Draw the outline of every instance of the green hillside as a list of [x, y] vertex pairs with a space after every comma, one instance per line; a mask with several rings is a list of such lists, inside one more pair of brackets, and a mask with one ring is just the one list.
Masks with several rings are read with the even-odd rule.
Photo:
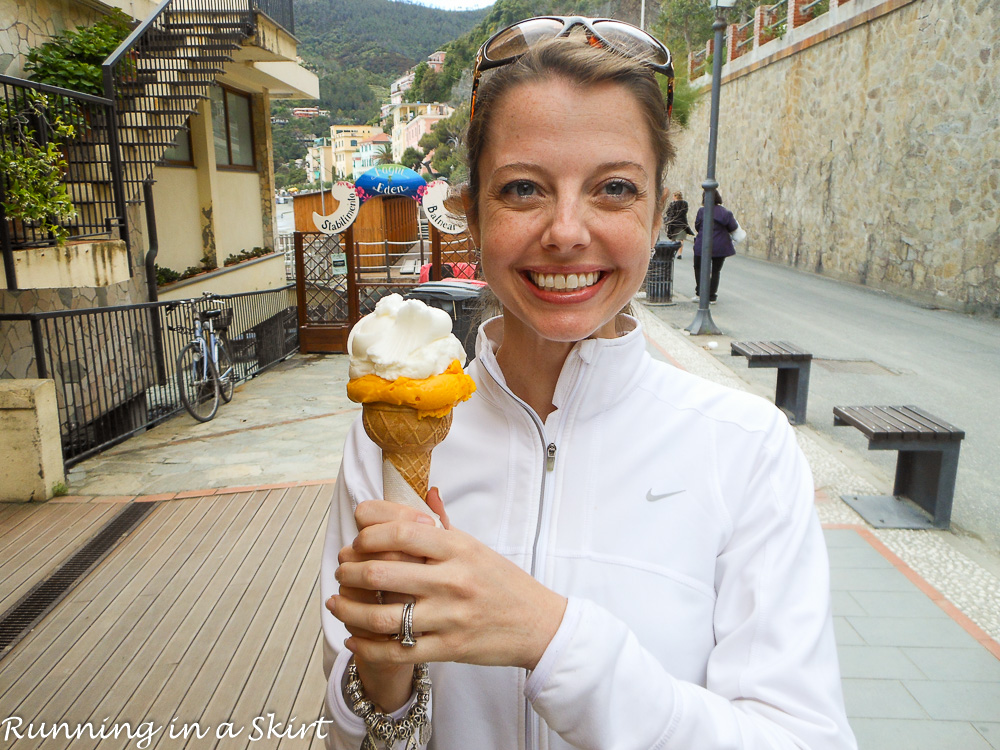
[[[467, 97], [471, 86], [469, 74], [476, 49], [496, 30], [522, 19], [540, 15], [576, 15], [617, 18], [638, 25], [642, 0], [497, 0], [491, 7], [475, 11], [444, 11], [397, 0], [295, 0], [296, 34], [300, 40], [299, 51], [306, 65], [320, 76], [320, 108], [330, 110], [330, 117], [294, 121], [274, 127], [275, 160], [281, 182], [295, 181], [286, 163], [305, 155], [305, 139], [327, 134], [330, 123], [376, 123], [380, 105], [388, 98], [389, 83], [438, 49], [448, 52], [443, 73], [437, 75], [422, 64], [417, 69], [417, 81], [408, 98], [415, 101], [447, 101], [460, 106]], [[656, 29], [660, 13], [659, 0], [646, 0], [646, 28]], [[280, 116], [304, 102], [276, 102], [272, 112]], [[454, 157], [444, 148], [437, 161], [442, 167]], [[451, 130], [445, 125], [440, 140], [447, 141]]]
[[408, 3], [389, 0], [295, 0], [296, 32], [300, 40], [299, 53], [321, 73], [359, 68], [371, 73], [388, 76], [387, 83], [448, 42], [466, 33], [482, 19], [487, 11], [445, 11]]
[[[298, 49], [305, 65], [319, 76], [320, 102], [274, 101], [271, 114], [290, 122], [274, 125], [275, 162], [279, 185], [296, 183], [305, 175], [289, 168], [288, 163], [305, 156], [306, 145], [313, 137], [328, 136], [330, 124], [358, 124], [377, 121], [380, 105], [388, 96], [390, 83], [443, 45], [466, 33], [483, 19], [488, 10], [458, 12], [440, 10], [393, 0], [295, 0], [296, 35], [300, 41]], [[313, 104], [330, 111], [330, 116], [305, 120], [291, 120], [288, 115], [291, 107]]]

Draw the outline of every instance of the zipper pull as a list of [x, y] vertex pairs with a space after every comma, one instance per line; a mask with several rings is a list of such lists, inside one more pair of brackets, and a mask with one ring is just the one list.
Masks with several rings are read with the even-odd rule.
[[557, 449], [555, 443], [549, 443], [546, 449], [546, 454], [547, 458], [546, 463], [546, 467], [547, 471], [551, 471], [554, 469], [556, 453]]

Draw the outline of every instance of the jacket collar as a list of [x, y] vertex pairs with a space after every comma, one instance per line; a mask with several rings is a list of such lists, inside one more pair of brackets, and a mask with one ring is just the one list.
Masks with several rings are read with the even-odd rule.
[[[588, 416], [605, 410], [628, 395], [648, 365], [650, 356], [646, 353], [645, 338], [640, 322], [629, 315], [622, 315], [619, 322], [625, 333], [614, 339], [601, 338], [587, 339], [577, 342], [571, 350], [560, 374], [553, 400], [556, 410], [565, 409], [573, 403], [577, 404], [581, 416]], [[495, 317], [480, 325], [476, 344], [477, 356], [471, 373], [485, 398], [499, 404], [517, 398], [508, 388], [495, 356], [503, 337], [503, 318]]]

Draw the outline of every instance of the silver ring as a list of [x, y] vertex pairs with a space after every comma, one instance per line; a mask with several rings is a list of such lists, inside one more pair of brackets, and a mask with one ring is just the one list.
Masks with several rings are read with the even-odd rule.
[[376, 590], [375, 593], [376, 600], [379, 605], [384, 605], [383, 592], [380, 590]]
[[413, 636], [413, 610], [415, 606], [413, 602], [407, 602], [404, 606], [403, 611], [399, 639], [402, 646], [409, 648], [416, 646], [416, 641]]

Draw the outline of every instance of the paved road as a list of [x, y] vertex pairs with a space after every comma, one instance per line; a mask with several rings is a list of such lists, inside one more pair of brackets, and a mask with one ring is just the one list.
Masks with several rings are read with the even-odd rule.
[[[967, 431], [961, 452], [952, 523], [984, 540], [995, 550], [1000, 550], [1000, 492], [997, 488], [1000, 447], [1000, 321], [924, 308], [869, 289], [805, 273], [774, 264], [738, 256], [727, 261], [722, 274], [718, 303], [712, 307], [713, 319], [725, 335], [714, 354], [762, 392], [773, 396], [775, 373], [769, 369], [748, 370], [744, 359], [730, 357], [728, 339], [786, 339], [814, 353], [809, 399], [809, 424], [851, 449], [865, 453], [866, 441], [856, 429], [832, 426], [833, 405], [914, 404]], [[674, 306], [653, 308], [662, 320], [683, 329], [694, 317], [692, 254], [688, 245], [674, 269]], [[890, 491], [896, 452], [871, 451], [866, 456], [888, 476], [886, 491]]]

